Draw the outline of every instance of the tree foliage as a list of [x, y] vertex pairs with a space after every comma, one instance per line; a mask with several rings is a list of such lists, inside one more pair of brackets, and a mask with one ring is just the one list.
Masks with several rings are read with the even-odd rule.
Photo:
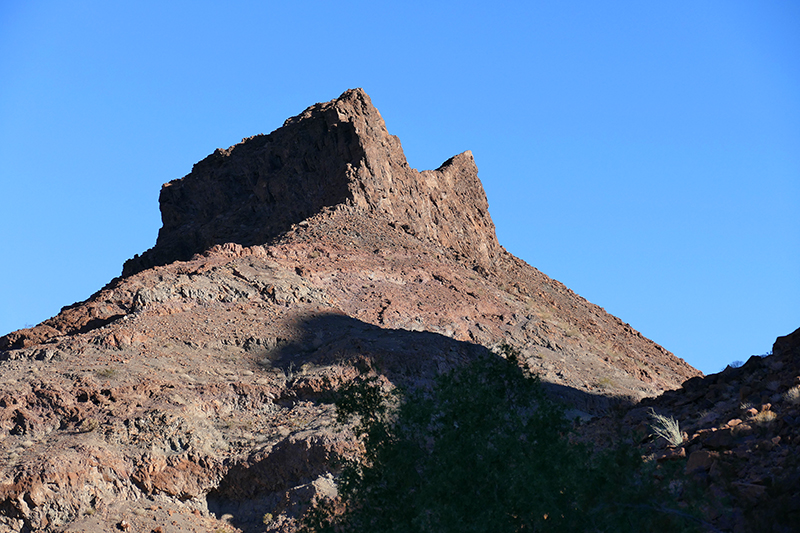
[[373, 378], [356, 381], [341, 390], [336, 409], [341, 420], [356, 420], [355, 427], [366, 447], [362, 458], [347, 465], [338, 481], [345, 512], [337, 514], [324, 505], [308, 516], [304, 528], [307, 532], [429, 532], [434, 533], [463, 532], [586, 531], [694, 531], [700, 522], [678, 507], [663, 475], [660, 483], [633, 449], [623, 447], [595, 454], [587, 447], [570, 441], [570, 425], [559, 406], [548, 399], [538, 379], [521, 372], [514, 351], [506, 347], [503, 357], [490, 353], [476, 362], [439, 377], [431, 389], [403, 395], [384, 391]]

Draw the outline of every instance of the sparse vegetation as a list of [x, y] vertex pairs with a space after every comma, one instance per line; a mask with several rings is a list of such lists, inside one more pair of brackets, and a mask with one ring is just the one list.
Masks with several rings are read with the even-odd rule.
[[615, 385], [613, 379], [607, 376], [602, 376], [604, 377], [599, 378], [596, 384], [597, 388], [606, 389], [613, 388]]
[[107, 367], [105, 368], [99, 369], [95, 371], [95, 375], [99, 378], [104, 379], [109, 379], [113, 378], [117, 375], [117, 371], [115, 368]]
[[78, 431], [81, 433], [88, 433], [93, 431], [99, 427], [98, 421], [92, 418], [85, 418], [78, 427]]
[[679, 422], [672, 417], [669, 417], [656, 413], [651, 407], [650, 412], [650, 416], [654, 423], [650, 426], [656, 435], [665, 439], [671, 446], [679, 446], [683, 441], [683, 436], [680, 429]]
[[754, 423], [760, 427], [768, 427], [774, 422], [777, 417], [776, 413], [770, 410], [763, 410], [756, 414], [753, 418]]
[[782, 397], [787, 402], [793, 405], [800, 404], [800, 385], [796, 385], [785, 392]]
[[695, 417], [697, 420], [701, 420], [705, 419], [708, 415], [714, 416], [712, 411], [711, 411], [707, 409], [701, 409], [696, 413]]
[[[688, 509], [678, 509], [675, 494], [668, 488], [677, 486], [656, 462], [644, 463], [635, 449], [623, 446], [603, 453], [569, 441], [570, 425], [559, 406], [548, 400], [537, 378], [525, 375], [519, 368], [515, 351], [503, 346], [505, 359], [492, 355], [437, 378], [431, 390], [403, 394], [383, 390], [375, 377], [358, 380], [342, 389], [336, 404], [339, 421], [355, 420], [354, 432], [361, 437], [365, 452], [361, 458], [346, 464], [338, 483], [342, 506], [323, 502], [305, 518], [304, 532], [356, 531], [361, 532], [486, 532], [499, 533], [525, 531], [694, 531], [700, 523]], [[652, 474], [660, 468], [659, 478]]]
[[292, 382], [294, 380], [295, 376], [295, 367], [294, 362], [290, 362], [287, 366], [284, 371], [286, 379], [288, 382]]

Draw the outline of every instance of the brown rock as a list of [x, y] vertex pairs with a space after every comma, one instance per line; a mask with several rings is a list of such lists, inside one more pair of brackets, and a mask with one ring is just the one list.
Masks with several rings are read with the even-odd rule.
[[681, 459], [686, 457], [686, 450], [682, 447], [678, 448], [669, 448], [665, 450], [655, 457], [658, 462]]
[[486, 270], [501, 252], [472, 154], [467, 151], [448, 160], [437, 169], [420, 173], [408, 166], [398, 139], [388, 133], [381, 116], [361, 88], [346, 92], [334, 101], [313, 106], [297, 116], [287, 120], [283, 127], [270, 134], [251, 137], [226, 150], [218, 150], [194, 166], [191, 174], [163, 186], [160, 199], [163, 224], [155, 247], [126, 263], [123, 274], [127, 276], [146, 268], [179, 260], [186, 260], [216, 244], [237, 243], [246, 246], [265, 243], [326, 207], [346, 206], [362, 212], [384, 214], [394, 226], [421, 239], [431, 240]]
[[732, 484], [749, 503], [754, 504], [764, 496], [766, 492], [766, 487], [759, 484], [740, 482], [733, 482]]
[[719, 453], [703, 449], [692, 452], [689, 456], [685, 469], [687, 474], [702, 471], [708, 471], [719, 456]]
[[726, 429], [722, 429], [703, 434], [701, 441], [706, 448], [715, 449], [730, 449], [736, 444], [731, 427]]
[[796, 358], [800, 353], [800, 327], [791, 334], [777, 338], [773, 346], [773, 355], [783, 358]]

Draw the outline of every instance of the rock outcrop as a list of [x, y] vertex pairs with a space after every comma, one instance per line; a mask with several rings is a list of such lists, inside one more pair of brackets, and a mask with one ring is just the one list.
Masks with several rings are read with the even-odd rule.
[[381, 115], [361, 89], [346, 92], [335, 101], [316, 105], [285, 122], [284, 126], [268, 135], [253, 136], [225, 150], [219, 149], [195, 166], [189, 175], [164, 185], [160, 197], [163, 224], [155, 247], [125, 263], [124, 276], [155, 266], [188, 259], [216, 244], [233, 243], [249, 246], [268, 242], [298, 223], [327, 207], [346, 206], [363, 213], [379, 213], [407, 232], [457, 252], [463, 257], [484, 268], [489, 267], [500, 250], [484, 193], [471, 152], [467, 151], [446, 161], [439, 169], [420, 173], [409, 167], [398, 139], [388, 133]]
[[332, 463], [354, 452], [351, 434], [334, 424], [328, 392], [363, 372], [372, 372], [388, 385], [425, 386], [435, 376], [503, 342], [519, 348], [522, 363], [541, 376], [554, 395], [573, 405], [573, 415], [587, 417], [676, 387], [701, 373], [619, 320], [505, 251], [497, 241], [472, 154], [464, 152], [431, 171], [417, 172], [408, 166], [399, 144], [363, 91], [353, 89], [332, 102], [314, 105], [273, 133], [254, 137], [200, 161], [188, 176], [165, 185], [160, 196], [163, 222], [155, 247], [126, 263], [123, 275], [92, 296], [39, 325], [0, 338], [0, 531], [214, 530], [289, 531], [309, 500], [334, 491]]
[[[705, 496], [704, 517], [720, 531], [786, 533], [796, 530], [800, 514], [800, 328], [791, 334], [777, 339], [770, 355], [751, 356], [745, 363], [734, 363], [719, 373], [687, 380], [680, 388], [667, 391], [658, 397], [646, 398], [613, 423], [614, 417], [600, 418], [582, 429], [585, 436], [593, 435], [597, 441], [615, 442], [623, 435], [646, 435], [640, 444], [643, 454], [661, 463], [679, 464], [694, 485], [694, 492], [688, 487], [682, 487], [685, 499], [691, 502], [698, 490]], [[671, 444], [664, 439], [653, 435], [654, 412], [677, 421], [682, 435], [679, 443]]]

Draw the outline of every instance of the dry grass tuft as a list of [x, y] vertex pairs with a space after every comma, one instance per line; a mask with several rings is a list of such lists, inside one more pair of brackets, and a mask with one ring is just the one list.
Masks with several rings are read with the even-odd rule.
[[789, 403], [793, 405], [800, 404], [800, 385], [796, 385], [786, 391], [783, 395], [783, 399]]
[[654, 422], [651, 426], [655, 434], [665, 439], [671, 446], [679, 446], [683, 441], [683, 436], [680, 430], [679, 424], [680, 423], [673, 418], [658, 414], [651, 407], [650, 412], [650, 416]]
[[775, 420], [777, 416], [773, 411], [765, 410], [760, 412], [753, 417], [753, 420], [755, 424], [761, 427], [766, 427], [771, 425]]

